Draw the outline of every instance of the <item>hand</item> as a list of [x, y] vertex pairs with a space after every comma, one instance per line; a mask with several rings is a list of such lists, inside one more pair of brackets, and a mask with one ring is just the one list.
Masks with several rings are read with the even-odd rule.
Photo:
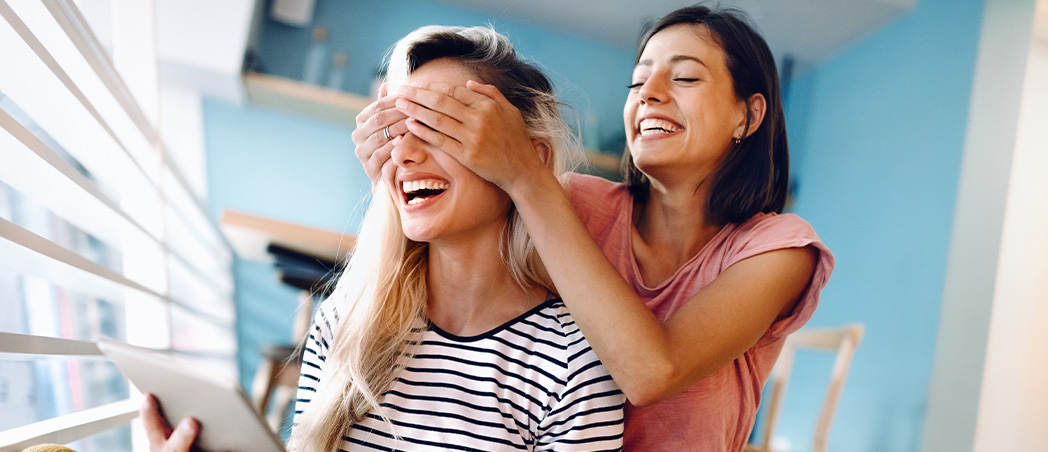
[[[393, 106], [397, 96], [386, 96], [386, 86], [384, 83], [380, 89], [380, 98], [369, 105], [356, 116], [356, 127], [352, 134], [352, 139], [355, 145], [355, 155], [361, 162], [368, 177], [375, 181], [380, 176], [382, 164], [390, 158], [390, 153], [400, 136], [408, 132], [405, 123], [406, 116]], [[387, 139], [383, 131], [387, 126], [391, 139]]]
[[189, 452], [199, 430], [199, 424], [194, 418], [185, 418], [181, 420], [176, 428], [172, 430], [160, 413], [157, 401], [152, 394], [146, 394], [143, 403], [139, 409], [139, 413], [148, 438], [150, 452]]
[[416, 83], [399, 87], [395, 107], [409, 118], [406, 122], [407, 130], [422, 140], [447, 153], [483, 178], [497, 185], [512, 196], [512, 189], [517, 182], [527, 179], [526, 175], [536, 170], [550, 172], [544, 167], [549, 155], [549, 143], [530, 137], [519, 110], [506, 99], [496, 87], [469, 81], [465, 87], [434, 83]]

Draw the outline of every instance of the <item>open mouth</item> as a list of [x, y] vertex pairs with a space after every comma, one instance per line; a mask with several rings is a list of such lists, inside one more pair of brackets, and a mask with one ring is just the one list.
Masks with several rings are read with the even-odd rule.
[[406, 205], [415, 205], [432, 198], [438, 196], [448, 189], [449, 183], [433, 179], [428, 180], [423, 180], [405, 181], [400, 185], [405, 196]]
[[667, 134], [674, 133], [681, 129], [678, 125], [666, 120], [653, 118], [640, 120], [639, 131], [641, 136], [651, 136], [661, 134]]

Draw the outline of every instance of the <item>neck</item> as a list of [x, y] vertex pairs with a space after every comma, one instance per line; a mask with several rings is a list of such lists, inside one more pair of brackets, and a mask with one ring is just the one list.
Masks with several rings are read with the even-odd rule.
[[446, 332], [460, 336], [471, 336], [484, 333], [516, 317], [537, 305], [541, 302], [545, 293], [543, 289], [523, 288], [513, 279], [499, 255], [499, 232], [495, 233], [480, 235], [456, 243], [430, 242], [428, 254], [428, 314], [430, 321]]
[[641, 240], [648, 249], [655, 250], [665, 264], [677, 269], [698, 252], [720, 229], [722, 225], [716, 223], [706, 214], [706, 210], [709, 188], [706, 184], [700, 184], [696, 189], [693, 184], [677, 186], [668, 186], [652, 180], [648, 193], [648, 198], [644, 204], [638, 204], [635, 209], [634, 222]]

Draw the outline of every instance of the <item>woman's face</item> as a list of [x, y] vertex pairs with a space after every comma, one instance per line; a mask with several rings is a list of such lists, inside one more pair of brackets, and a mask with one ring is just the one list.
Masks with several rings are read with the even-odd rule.
[[624, 119], [628, 145], [636, 166], [654, 180], [669, 182], [668, 177], [690, 182], [700, 182], [714, 170], [730, 146], [734, 137], [740, 136], [745, 122], [745, 103], [735, 96], [724, 53], [705, 27], [696, 25], [674, 25], [658, 32], [648, 41], [634, 70], [630, 89], [624, 109]]
[[[383, 165], [382, 178], [393, 197], [400, 213], [403, 232], [410, 240], [433, 243], [463, 239], [470, 240], [484, 233], [499, 234], [511, 204], [507, 194], [469, 170], [448, 155], [408, 132], [391, 153], [391, 159]], [[479, 78], [456, 59], [442, 58], [424, 64], [408, 77], [407, 83], [416, 82], [440, 83], [455, 86], [465, 86], [467, 80]]]

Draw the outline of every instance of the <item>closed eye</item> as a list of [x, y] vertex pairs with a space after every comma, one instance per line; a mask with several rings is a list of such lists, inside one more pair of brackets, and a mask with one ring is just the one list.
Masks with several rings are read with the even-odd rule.
[[675, 78], [674, 81], [691, 83], [700, 80], [697, 78]]
[[632, 90], [640, 87], [645, 83], [643, 82], [639, 82], [628, 85], [627, 87]]

